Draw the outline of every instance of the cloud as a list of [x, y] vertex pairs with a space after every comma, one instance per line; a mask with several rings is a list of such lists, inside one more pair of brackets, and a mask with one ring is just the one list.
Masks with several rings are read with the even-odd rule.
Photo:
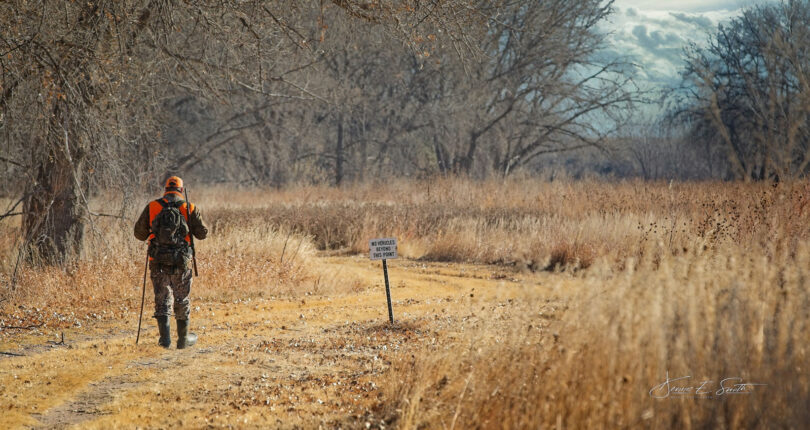
[[751, 4], [753, 0], [616, 0], [616, 6], [621, 7], [631, 7], [641, 11], [674, 11], [692, 13], [703, 13], [721, 10], [737, 10], [744, 6]]
[[715, 23], [710, 19], [706, 17], [706, 16], [672, 12], [671, 15], [678, 20], [688, 24], [692, 24], [707, 30], [709, 30], [714, 27]]
[[632, 33], [638, 40], [640, 46], [650, 51], [657, 51], [663, 47], [682, 47], [685, 43], [684, 39], [679, 36], [675, 33], [668, 33], [658, 30], [648, 33], [646, 25], [638, 25], [633, 28]]
[[740, 1], [685, 0], [681, 1], [616, 0], [617, 11], [603, 27], [609, 35], [610, 50], [604, 55], [618, 55], [640, 66], [639, 84], [652, 88], [662, 87], [674, 84], [679, 80], [679, 73], [683, 66], [683, 49], [690, 43], [704, 44], [718, 23], [740, 14]]

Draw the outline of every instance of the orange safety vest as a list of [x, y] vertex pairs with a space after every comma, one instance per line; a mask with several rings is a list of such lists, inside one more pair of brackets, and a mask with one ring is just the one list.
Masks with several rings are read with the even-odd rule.
[[[149, 207], [149, 227], [151, 231], [153, 221], [158, 214], [164, 207], [158, 201], [163, 200], [168, 203], [168, 201], [163, 198], [150, 202]], [[187, 223], [189, 222], [189, 213], [194, 212], [195, 208], [194, 204], [184, 202], [178, 209], [185, 218]], [[191, 243], [190, 231], [189, 233], [185, 238], [186, 242]], [[149, 235], [148, 241], [151, 241], [154, 237], [153, 233]]]

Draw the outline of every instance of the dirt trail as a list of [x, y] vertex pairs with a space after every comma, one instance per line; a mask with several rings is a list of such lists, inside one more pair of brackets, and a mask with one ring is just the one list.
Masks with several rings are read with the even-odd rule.
[[[322, 257], [319, 262], [327, 268], [366, 280], [371, 287], [356, 293], [283, 300], [247, 300], [236, 303], [193, 303], [192, 330], [200, 335], [200, 344], [186, 351], [165, 350], [155, 345], [158, 334], [147, 317], [141, 345], [136, 347], [130, 321], [68, 333], [67, 346], [27, 349], [26, 356], [0, 358], [0, 428], [100, 428], [122, 427], [176, 428], [237, 427], [241, 428], [347, 426], [364, 427], [370, 413], [382, 400], [380, 387], [387, 383], [384, 377], [393, 354], [425, 348], [441, 349], [473, 324], [482, 323], [476, 309], [497, 309], [525, 288], [543, 289], [548, 275], [518, 276], [505, 269], [481, 266], [414, 262], [403, 260], [391, 261], [390, 269], [396, 326], [389, 326], [380, 264], [361, 257]], [[32, 339], [32, 344], [45, 344], [47, 339]]]

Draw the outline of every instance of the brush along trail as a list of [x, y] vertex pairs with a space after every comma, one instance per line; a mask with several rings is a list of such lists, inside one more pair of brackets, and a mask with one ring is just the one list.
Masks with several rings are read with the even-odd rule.
[[[330, 273], [349, 273], [367, 283], [359, 292], [280, 299], [264, 298], [225, 303], [192, 301], [191, 330], [201, 336], [198, 345], [184, 351], [157, 347], [157, 331], [147, 305], [140, 346], [134, 346], [136, 320], [103, 322], [65, 332], [65, 343], [54, 341], [54, 332], [23, 334], [0, 345], [0, 350], [25, 355], [0, 357], [0, 428], [105, 428], [122, 427], [165, 428], [189, 427], [288, 428], [348, 427], [385, 426], [385, 417], [379, 417], [380, 406], [385, 402], [383, 386], [397, 383], [385, 374], [394, 358], [434, 351], [438, 353], [454, 342], [463, 342], [465, 330], [507, 319], [521, 292], [531, 289], [537, 294], [548, 294], [549, 274], [518, 274], [496, 267], [394, 260], [389, 262], [395, 325], [389, 326], [381, 266], [362, 257], [323, 256], [316, 260]], [[207, 282], [202, 275], [195, 282]]]

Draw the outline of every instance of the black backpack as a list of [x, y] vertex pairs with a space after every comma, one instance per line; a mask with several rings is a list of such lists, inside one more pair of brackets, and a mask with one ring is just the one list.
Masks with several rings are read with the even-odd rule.
[[151, 255], [155, 262], [169, 266], [181, 266], [186, 267], [190, 258], [190, 253], [185, 238], [189, 233], [188, 224], [180, 209], [185, 203], [184, 201], [170, 202], [160, 199], [158, 201], [162, 208], [152, 221], [151, 229], [154, 236], [151, 245], [152, 250]]

